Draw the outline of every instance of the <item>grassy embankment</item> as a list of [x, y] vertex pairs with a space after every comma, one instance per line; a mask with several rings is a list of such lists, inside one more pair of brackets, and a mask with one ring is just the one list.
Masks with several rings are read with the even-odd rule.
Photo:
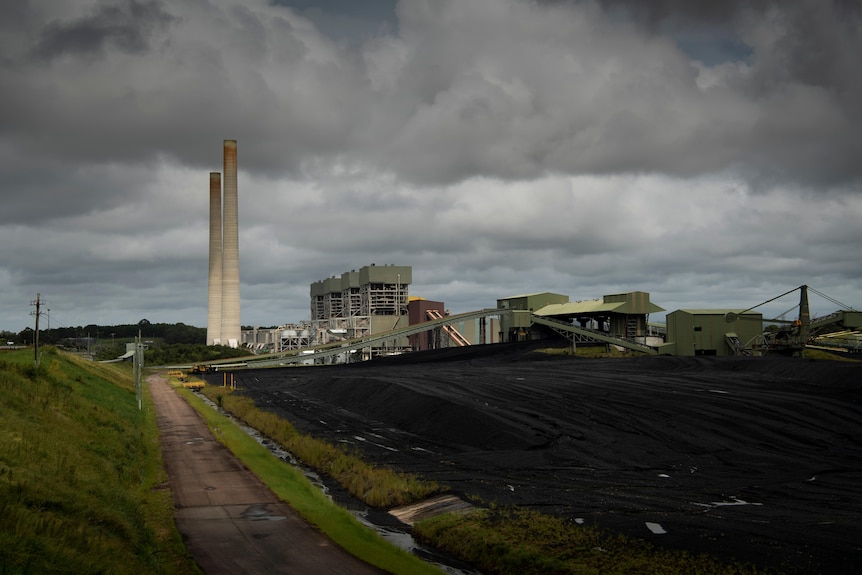
[[[304, 476], [299, 470], [275, 457], [263, 446], [240, 429], [227, 417], [210, 408], [202, 399], [171, 378], [171, 382], [203, 416], [216, 438], [224, 444], [279, 497], [348, 552], [370, 564], [400, 575], [428, 575], [441, 573], [438, 569], [413, 555], [393, 545], [362, 524], [345, 509], [336, 505]], [[353, 457], [311, 438], [298, 436], [289, 423], [261, 410], [256, 410], [249, 400], [216, 387], [205, 387], [203, 392], [229, 410], [234, 409], [251, 425], [273, 438], [291, 436], [297, 441], [280, 443], [298, 448], [313, 458], [315, 453], [321, 462], [337, 451], [341, 453], [329, 461], [332, 472], [351, 468]], [[390, 496], [396, 491], [406, 490], [415, 498], [421, 498], [428, 488], [414, 479], [392, 479], [397, 475], [389, 472], [385, 476], [396, 485]], [[371, 495], [380, 486], [376, 485], [367, 492]], [[379, 477], [373, 471], [370, 476]], [[353, 475], [362, 475], [357, 470]]]
[[[467, 514], [447, 514], [419, 522], [414, 528], [414, 537], [472, 565], [487, 574], [626, 574], [631, 573], [665, 575], [754, 575], [767, 572], [747, 565], [727, 565], [707, 556], [658, 549], [641, 540], [626, 537], [590, 526], [575, 525], [561, 519], [522, 509], [498, 509], [492, 502], [489, 507]], [[223, 408], [287, 449], [307, 465], [336, 479], [354, 495], [372, 507], [388, 508], [419, 500], [441, 490], [439, 486], [405, 474], [367, 465], [359, 456], [324, 441], [301, 435], [289, 422], [255, 407], [251, 400], [220, 387], [205, 387], [204, 393]], [[278, 476], [264, 472], [258, 474], [267, 484], [280, 480]], [[289, 495], [275, 491], [293, 505]], [[207, 407], [202, 413], [215, 413]], [[228, 429], [219, 427], [220, 434]]]
[[0, 567], [0, 574], [86, 573], [187, 575], [201, 573], [185, 549], [173, 521], [173, 505], [161, 459], [155, 415], [147, 396], [143, 411], [137, 409], [133, 380], [129, 369], [87, 362], [46, 348], [38, 368], [33, 365], [32, 349], [0, 353]]

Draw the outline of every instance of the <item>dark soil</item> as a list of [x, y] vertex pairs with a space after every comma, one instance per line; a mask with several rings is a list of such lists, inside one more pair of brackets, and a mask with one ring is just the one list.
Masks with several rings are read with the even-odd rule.
[[[647, 357], [636, 359], [588, 359], [552, 357], [532, 352], [530, 346], [496, 345], [413, 354], [354, 365], [237, 371], [237, 386], [260, 406], [287, 418], [304, 433], [351, 445], [367, 460], [417, 474], [448, 486], [454, 493], [486, 502], [526, 506], [588, 525], [599, 525], [667, 547], [801, 573], [862, 573], [862, 363], [776, 358]], [[647, 524], [659, 524], [666, 533], [656, 533]]]

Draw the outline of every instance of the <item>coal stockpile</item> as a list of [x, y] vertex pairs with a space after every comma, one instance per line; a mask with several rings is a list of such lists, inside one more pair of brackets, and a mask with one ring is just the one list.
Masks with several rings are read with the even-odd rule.
[[261, 406], [290, 420], [300, 431], [359, 449], [366, 460], [417, 474], [450, 487], [452, 492], [490, 503], [526, 506], [582, 524], [601, 526], [650, 541], [655, 545], [805, 573], [857, 573], [862, 564], [862, 364], [785, 358], [647, 357], [636, 359], [587, 359], [545, 356], [524, 346], [500, 345], [412, 354], [354, 365], [236, 371], [237, 387]]

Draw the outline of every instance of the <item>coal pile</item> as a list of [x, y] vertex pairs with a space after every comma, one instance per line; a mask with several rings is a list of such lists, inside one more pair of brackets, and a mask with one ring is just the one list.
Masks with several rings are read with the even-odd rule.
[[407, 355], [353, 365], [236, 371], [237, 386], [260, 406], [287, 418], [303, 432], [357, 448], [367, 460], [417, 474], [448, 486], [453, 493], [491, 502], [526, 506], [584, 524], [610, 528], [661, 546], [805, 573], [857, 573], [862, 565], [862, 364], [785, 358], [647, 357], [636, 359], [586, 359], [545, 356], [524, 345], [495, 345]]

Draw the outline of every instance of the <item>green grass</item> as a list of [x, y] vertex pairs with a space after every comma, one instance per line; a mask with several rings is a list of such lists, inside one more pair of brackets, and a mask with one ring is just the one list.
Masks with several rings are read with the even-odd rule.
[[7, 352], [0, 355], [0, 512], [0, 574], [46, 573], [177, 574], [200, 573], [185, 549], [173, 522], [173, 506], [163, 467], [154, 412], [148, 397], [143, 411], [138, 410], [130, 371], [86, 362], [45, 347], [39, 368], [33, 365], [32, 351]]
[[594, 346], [578, 345], [573, 352], [571, 346], [538, 349], [534, 352], [554, 356], [573, 356], [583, 358], [624, 358], [641, 357], [645, 355], [644, 353], [632, 351], [621, 351], [612, 346]]
[[[267, 449], [236, 426], [231, 420], [206, 405], [201, 398], [189, 391], [178, 387], [177, 389], [202, 415], [218, 440], [224, 444], [281, 499], [286, 502], [305, 518], [347, 551], [370, 564], [400, 575], [440, 574], [438, 569], [407, 552], [390, 544], [372, 530], [364, 526], [346, 510], [336, 505], [316, 487], [312, 485], [299, 470], [275, 457]], [[218, 390], [225, 393], [221, 388], [206, 387], [208, 391]]]
[[614, 575], [755, 575], [769, 573], [747, 565], [722, 563], [711, 557], [655, 548], [645, 541], [619, 535], [595, 527], [576, 525], [531, 510], [509, 508], [480, 510], [465, 514], [445, 514], [418, 522], [414, 529], [414, 537], [469, 563], [487, 575], [584, 575], [591, 574]]
[[816, 349], [807, 348], [803, 350], [803, 356], [805, 359], [820, 360], [851, 362], [858, 362], [859, 360], [834, 353], [830, 353], [829, 351]]

